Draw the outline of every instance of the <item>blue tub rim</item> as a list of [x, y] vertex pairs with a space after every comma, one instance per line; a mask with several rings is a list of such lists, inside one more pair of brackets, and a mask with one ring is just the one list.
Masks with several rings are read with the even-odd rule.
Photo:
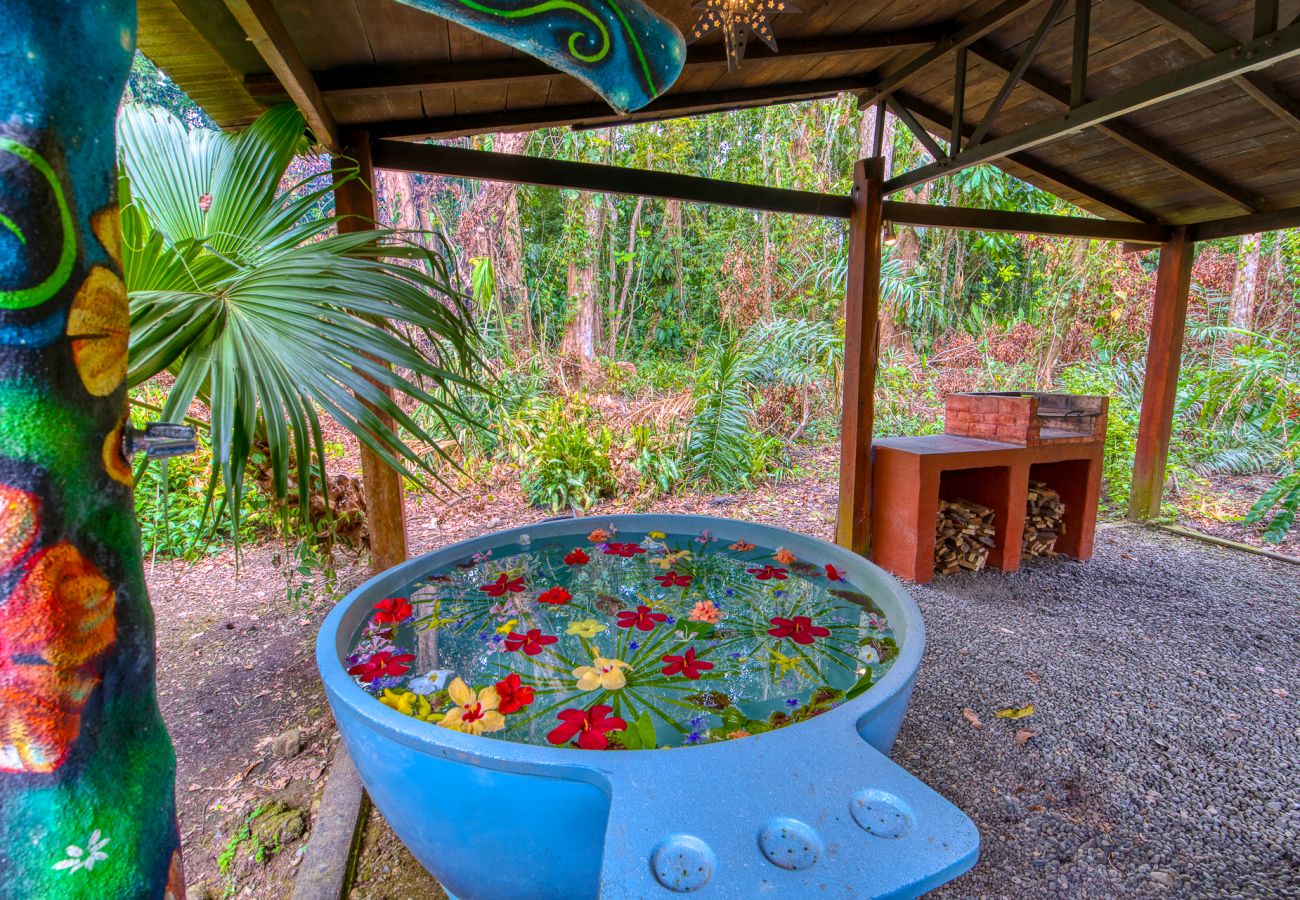
[[[846, 583], [873, 596], [901, 637], [898, 657], [884, 677], [862, 694], [809, 721], [742, 738], [670, 749], [672, 753], [689, 752], [697, 762], [705, 762], [703, 754], [727, 752], [739, 743], [779, 739], [784, 731], [836, 724], [855, 727], [912, 687], [924, 651], [925, 631], [920, 609], [897, 580], [862, 556], [830, 542], [775, 526], [713, 516], [650, 513], [606, 515], [543, 521], [468, 538], [415, 557], [370, 578], [342, 598], [323, 621], [316, 642], [316, 663], [332, 706], [343, 705], [371, 729], [404, 746], [500, 770], [607, 783], [605, 777], [636, 766], [643, 753], [660, 751], [592, 751], [530, 744], [462, 733], [417, 720], [387, 707], [353, 681], [343, 662], [346, 638], [372, 608], [373, 601], [405, 587], [422, 575], [483, 550], [517, 543], [524, 534], [536, 539], [575, 534], [611, 525], [618, 531], [637, 534], [658, 530], [671, 534], [689, 534], [709, 530], [718, 541], [751, 540], [764, 535], [766, 546], [784, 546], [801, 559], [833, 564], [847, 574]], [[902, 617], [882, 603], [885, 592]], [[863, 583], [876, 583], [868, 592]]]

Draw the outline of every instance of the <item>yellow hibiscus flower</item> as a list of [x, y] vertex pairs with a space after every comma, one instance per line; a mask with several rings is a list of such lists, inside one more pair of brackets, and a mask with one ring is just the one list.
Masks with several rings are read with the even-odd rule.
[[631, 668], [629, 664], [620, 660], [596, 657], [592, 666], [579, 667], [573, 670], [573, 674], [578, 680], [578, 689], [585, 691], [622, 689], [626, 684], [626, 676], [622, 670]]
[[379, 699], [381, 703], [405, 715], [424, 721], [437, 721], [442, 718], [441, 714], [435, 713], [429, 701], [426, 697], [407, 690], [385, 689]]
[[456, 678], [447, 686], [448, 694], [455, 705], [449, 710], [438, 724], [453, 730], [478, 735], [502, 730], [506, 725], [504, 716], [498, 711], [499, 697], [495, 687], [489, 687], [477, 692], [472, 689], [460, 678]]
[[607, 630], [607, 625], [593, 619], [571, 622], [566, 630], [566, 634], [591, 639]]

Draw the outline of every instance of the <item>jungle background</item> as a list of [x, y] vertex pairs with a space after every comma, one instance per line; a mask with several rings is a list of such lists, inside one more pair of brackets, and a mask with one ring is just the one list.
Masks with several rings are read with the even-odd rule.
[[[493, 380], [491, 393], [465, 396], [471, 416], [446, 422], [418, 405], [409, 410], [422, 429], [439, 436], [440, 504], [467, 490], [518, 490], [529, 505], [552, 511], [660, 507], [679, 492], [731, 492], [806, 476], [833, 485], [837, 460], [846, 226], [834, 220], [382, 171], [375, 174], [381, 221], [432, 247], [441, 231], [449, 240]], [[982, 389], [1032, 389], [1108, 394], [1111, 400], [1104, 503], [1109, 514], [1125, 507], [1136, 431], [1157, 252], [1124, 253], [1119, 244], [900, 227], [885, 260], [882, 346], [876, 430], [881, 436], [939, 432], [945, 393]], [[1166, 497], [1166, 517], [1243, 541], [1295, 544], [1288, 534], [1300, 496], [1298, 476], [1300, 229], [1198, 244]], [[854, 161], [869, 154], [873, 112], [841, 98], [611, 129], [544, 131], [463, 139], [460, 146], [689, 174], [789, 188], [846, 194]], [[212, 457], [200, 427], [201, 453], [147, 469], [136, 489], [147, 552], [158, 558], [219, 553], [236, 537], [255, 541], [278, 522], [259, 479], [256, 448], [237, 527], [213, 517], [205, 499]], [[930, 203], [1074, 215], [1079, 210], [990, 166], [980, 165], [900, 198]], [[362, 543], [356, 440], [326, 423], [333, 505], [325, 542]], [[143, 56], [137, 58], [127, 100], [168, 110], [194, 130], [214, 127], [202, 112]], [[885, 125], [887, 166], [899, 172], [923, 161], [921, 145], [890, 116]], [[309, 190], [328, 185], [329, 159], [298, 157], [282, 183]], [[320, 523], [301, 523], [291, 546], [304, 574], [322, 563]], [[133, 390], [138, 417], [150, 418], [169, 388], [166, 374]], [[309, 215], [331, 215], [333, 198], [325, 191]], [[198, 403], [189, 412], [201, 424], [206, 412]]]

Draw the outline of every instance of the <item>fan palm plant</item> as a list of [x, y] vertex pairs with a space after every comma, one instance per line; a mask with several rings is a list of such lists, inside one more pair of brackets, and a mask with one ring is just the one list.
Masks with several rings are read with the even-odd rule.
[[[270, 109], [240, 135], [189, 129], [161, 110], [125, 107], [119, 121], [124, 276], [131, 299], [130, 383], [135, 386], [166, 371], [174, 378], [160, 415], [177, 421], [197, 398], [210, 409], [213, 470], [206, 494], [210, 510], [218, 484], [225, 488], [221, 503], [237, 521], [243, 478], [253, 446], [266, 445], [271, 489], [286, 515], [292, 479], [296, 477], [300, 516], [307, 518], [310, 483], [325, 484], [321, 414], [331, 417], [388, 464], [425, 487], [444, 448], [389, 394], [414, 400], [434, 412], [434, 425], [459, 417], [458, 392], [482, 389], [472, 374], [478, 365], [477, 338], [446, 239], [431, 235], [432, 251], [387, 228], [340, 234], [340, 216], [318, 214], [332, 187], [307, 180], [286, 189], [280, 185], [295, 155], [307, 149], [302, 116], [291, 105]], [[385, 427], [384, 415], [399, 423], [413, 447]]]

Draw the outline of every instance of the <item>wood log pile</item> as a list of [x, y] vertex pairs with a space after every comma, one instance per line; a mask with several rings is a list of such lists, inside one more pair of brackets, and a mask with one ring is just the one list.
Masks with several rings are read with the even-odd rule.
[[1031, 481], [1029, 487], [1024, 534], [1022, 544], [1022, 560], [1040, 556], [1055, 556], [1055, 542], [1066, 532], [1063, 518], [1065, 507], [1058, 493], [1042, 482]]
[[968, 500], [960, 499], [948, 500], [940, 499], [936, 524], [935, 567], [936, 574], [951, 574], [960, 570], [979, 571], [985, 567], [990, 551], [995, 545], [993, 520], [994, 510]]

